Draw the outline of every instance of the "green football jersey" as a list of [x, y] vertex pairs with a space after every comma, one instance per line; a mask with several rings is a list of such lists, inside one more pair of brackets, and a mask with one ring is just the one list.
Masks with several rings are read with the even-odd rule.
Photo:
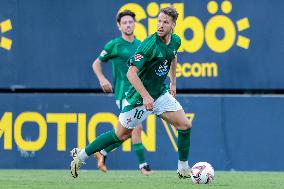
[[[168, 86], [165, 82], [167, 76], [173, 59], [175, 58], [177, 51], [181, 44], [181, 40], [179, 36], [175, 34], [171, 34], [171, 39], [169, 44], [167, 45], [161, 41], [156, 33], [155, 33], [144, 40], [138, 48], [133, 57], [129, 60], [129, 64], [135, 66], [139, 69], [138, 76], [141, 80], [144, 86], [154, 100], [158, 98], [168, 90]], [[143, 100], [141, 96], [135, 89], [132, 85], [129, 90], [126, 98], [132, 107], [139, 106], [143, 104]]]
[[133, 42], [132, 43], [125, 40], [121, 37], [119, 37], [112, 40], [105, 45], [104, 50], [103, 50], [98, 58], [103, 62], [108, 62], [106, 61], [111, 60], [112, 64], [113, 83], [114, 89], [114, 94], [117, 100], [120, 100], [125, 98], [125, 93], [128, 91], [130, 84], [126, 76], [126, 74], [128, 70], [128, 65], [127, 63], [129, 58], [132, 57], [137, 49], [141, 42], [137, 39], [135, 38]]

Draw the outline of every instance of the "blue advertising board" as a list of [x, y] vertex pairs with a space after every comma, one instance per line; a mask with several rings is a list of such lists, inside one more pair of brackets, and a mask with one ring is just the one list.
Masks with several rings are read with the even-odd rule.
[[[99, 84], [95, 77], [91, 67], [92, 63], [100, 53], [104, 45], [110, 40], [120, 35], [115, 22], [116, 13], [124, 9], [132, 9], [137, 15], [136, 30], [135, 35], [141, 40], [156, 30], [158, 10], [171, 4], [178, 10], [179, 14], [175, 31], [182, 39], [182, 45], [179, 51], [179, 63], [177, 69], [178, 89], [284, 89], [283, 61], [284, 51], [284, 27], [282, 19], [284, 15], [282, 9], [284, 2], [280, 0], [266, 0], [252, 1], [240, 0], [236, 1], [230, 0], [218, 0], [212, 1], [208, 0], [166, 1], [116, 1], [112, 0], [100, 1], [86, 0], [82, 2], [71, 0], [50, 1], [46, 0], [0, 0], [0, 88], [4, 89], [17, 88], [40, 89], [100, 89]], [[111, 78], [111, 67], [108, 63], [104, 70], [108, 78]]]
[[[118, 119], [118, 110], [114, 102], [114, 96], [87, 94], [0, 94], [0, 168], [37, 169], [67, 169], [71, 160], [68, 152], [74, 147], [83, 147], [94, 139], [100, 134], [115, 127]], [[196, 162], [203, 161], [210, 162], [216, 170], [235, 170], [284, 171], [283, 157], [284, 153], [282, 149], [284, 143], [283, 132], [284, 119], [283, 114], [284, 98], [279, 96], [263, 97], [259, 96], [255, 97], [248, 96], [244, 97], [234, 96], [199, 96], [181, 95], [177, 97], [182, 105], [189, 119], [193, 120], [193, 126], [191, 138], [190, 165]], [[146, 150], [146, 158], [155, 170], [175, 170], [177, 165], [177, 133], [175, 129], [152, 114], [143, 124], [144, 130], [142, 134], [142, 140]], [[122, 146], [108, 155], [108, 163], [109, 169], [138, 169], [138, 163], [129, 141], [126, 141]], [[94, 158], [89, 158], [84, 168], [89, 169], [96, 169], [96, 162]]]

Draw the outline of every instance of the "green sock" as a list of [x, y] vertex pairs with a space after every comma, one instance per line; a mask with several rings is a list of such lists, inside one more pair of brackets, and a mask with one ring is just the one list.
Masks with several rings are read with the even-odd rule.
[[105, 148], [104, 150], [108, 153], [110, 152], [121, 145], [122, 143], [121, 142], [117, 142], [117, 143], [112, 144]]
[[117, 143], [122, 143], [116, 135], [114, 130], [113, 130], [102, 134], [96, 138], [93, 142], [86, 146], [85, 151], [87, 154], [89, 156], [94, 153], [99, 151], [109, 146], [110, 145]]
[[178, 130], [178, 148], [179, 160], [182, 161], [188, 161], [189, 152], [190, 146], [190, 136], [191, 128], [187, 130]]
[[133, 144], [133, 147], [139, 162], [139, 164], [145, 163], [144, 151], [144, 147], [142, 143], [136, 143], [138, 144]]

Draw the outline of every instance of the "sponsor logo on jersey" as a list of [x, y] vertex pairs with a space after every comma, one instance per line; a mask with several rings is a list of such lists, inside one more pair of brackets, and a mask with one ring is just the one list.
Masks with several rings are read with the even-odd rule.
[[156, 75], [161, 76], [166, 75], [168, 72], [168, 67], [170, 66], [167, 65], [168, 61], [166, 59], [159, 67], [157, 70], [155, 70]]

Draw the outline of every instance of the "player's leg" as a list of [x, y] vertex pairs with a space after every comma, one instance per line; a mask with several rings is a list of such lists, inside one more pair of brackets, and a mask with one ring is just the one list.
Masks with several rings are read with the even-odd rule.
[[[107, 168], [106, 164], [107, 154], [121, 145], [121, 142], [117, 142], [117, 143], [109, 145], [109, 146], [102, 150], [94, 153], [94, 157], [95, 157], [97, 161], [97, 165], [98, 169], [102, 171], [103, 172], [107, 172]], [[70, 152], [71, 157], [74, 158], [79, 154], [80, 150], [81, 149], [75, 148], [73, 148]]]
[[163, 95], [161, 99], [157, 99], [159, 100], [155, 105], [159, 107], [159, 112], [156, 113], [161, 117], [161, 118], [169, 123], [175, 127], [178, 131], [178, 164], [178, 168], [177, 172], [179, 175], [179, 177], [184, 177], [182, 178], [190, 177], [190, 169], [188, 164], [188, 160], [190, 145], [190, 134], [192, 125], [190, 120], [186, 117], [185, 113], [178, 101], [173, 97], [167, 93], [167, 94]]
[[[142, 122], [146, 119], [147, 115], [151, 114], [153, 112], [146, 111], [143, 105], [129, 110], [128, 112], [120, 113], [119, 118], [119, 122], [114, 132], [114, 130], [104, 133], [99, 136], [91, 143], [79, 152], [79, 153], [73, 160], [70, 167], [71, 173], [74, 178], [78, 177], [78, 172], [80, 168], [86, 159], [91, 155], [105, 148], [110, 145], [120, 142], [121, 143], [130, 137], [131, 135], [132, 130], [134, 129], [136, 125]], [[138, 114], [136, 113], [139, 112]]]
[[133, 148], [137, 157], [139, 164], [139, 169], [140, 169], [142, 174], [148, 175], [152, 173], [152, 171], [149, 164], [146, 162], [144, 153], [145, 149], [141, 139], [142, 125], [143, 124], [138, 124], [132, 132], [132, 142]]
[[[94, 157], [96, 158], [97, 162], [97, 166], [101, 171], [106, 172], [107, 170], [106, 161], [108, 153], [114, 150], [122, 144], [119, 142], [111, 145], [110, 145], [104, 149], [101, 150], [101, 151], [94, 153]], [[120, 111], [122, 111], [123, 108], [126, 100], [124, 99], [120, 100], [116, 100], [116, 104]]]
[[117, 143], [121, 143], [131, 136], [132, 128], [126, 128], [121, 125], [119, 121], [118, 124], [115, 130], [109, 131], [104, 133], [99, 136], [91, 143], [79, 152], [79, 154], [75, 157], [71, 163], [70, 168], [72, 176], [75, 178], [78, 176], [78, 171], [87, 158], [91, 155], [105, 148], [110, 145]]
[[175, 112], [166, 112], [161, 115], [162, 120], [163, 119], [177, 128], [178, 132], [178, 145], [177, 143], [178, 149], [178, 167], [177, 172], [179, 177], [182, 178], [186, 178], [190, 177], [190, 169], [188, 163], [188, 159], [190, 146], [190, 142], [191, 122], [187, 118], [183, 110], [179, 110]]

